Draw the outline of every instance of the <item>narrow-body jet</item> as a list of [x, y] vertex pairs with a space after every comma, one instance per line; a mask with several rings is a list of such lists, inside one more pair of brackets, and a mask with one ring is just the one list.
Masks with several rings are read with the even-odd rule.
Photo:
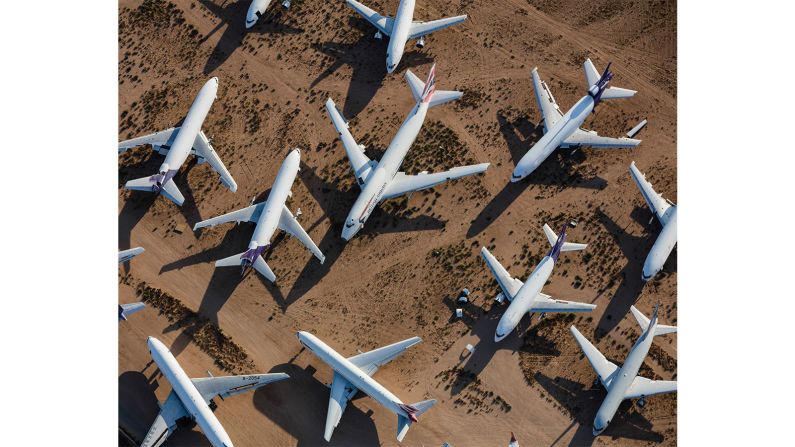
[[196, 223], [194, 227], [194, 231], [200, 228], [209, 227], [225, 223], [246, 221], [257, 223], [247, 251], [220, 260], [215, 263], [215, 267], [241, 266], [244, 274], [248, 268], [253, 268], [271, 282], [275, 282], [277, 277], [262, 257], [262, 253], [270, 246], [270, 242], [276, 230], [279, 229], [298, 239], [322, 264], [326, 258], [302, 227], [285, 203], [288, 197], [292, 195], [291, 187], [300, 169], [300, 150], [296, 148], [290, 151], [278, 172], [268, 197], [266, 201], [232, 212]]
[[218, 77], [212, 77], [201, 89], [180, 126], [174, 127], [159, 132], [119, 142], [119, 153], [141, 145], [151, 145], [154, 151], [166, 156], [156, 175], [128, 181], [125, 185], [126, 189], [133, 190], [148, 191], [163, 195], [180, 207], [184, 202], [184, 197], [177, 187], [173, 179], [190, 154], [197, 156], [199, 165], [206, 162], [219, 174], [221, 183], [233, 192], [237, 191], [237, 184], [213, 148], [209, 140], [201, 129], [203, 123], [216, 97], [218, 86]]
[[502, 295], [510, 301], [510, 305], [500, 319], [495, 332], [495, 342], [501, 341], [514, 330], [524, 316], [529, 313], [540, 312], [542, 317], [547, 312], [585, 312], [592, 311], [596, 306], [592, 304], [581, 303], [559, 300], [555, 299], [548, 295], [541, 293], [542, 289], [552, 272], [555, 264], [561, 252], [570, 251], [584, 250], [588, 244], [565, 242], [567, 225], [564, 225], [559, 236], [546, 223], [543, 228], [546, 236], [553, 249], [542, 259], [525, 282], [512, 277], [508, 272], [484, 246], [481, 250], [481, 255], [492, 272], [502, 291]]
[[326, 104], [327, 111], [340, 137], [361, 192], [351, 209], [346, 219], [342, 234], [342, 239], [349, 240], [364, 227], [366, 221], [379, 203], [386, 200], [435, 186], [449, 180], [484, 172], [489, 167], [488, 163], [453, 168], [447, 171], [430, 174], [426, 171], [415, 175], [408, 175], [398, 170], [420, 131], [429, 108], [461, 98], [462, 93], [457, 91], [435, 91], [435, 64], [431, 69], [428, 79], [425, 84], [408, 69], [405, 76], [415, 100], [416, 104], [395, 135], [379, 163], [371, 160], [364, 154], [364, 146], [357, 144], [348, 129], [348, 124], [336, 107], [334, 102], [329, 98]]
[[587, 95], [583, 97], [566, 113], [562, 113], [546, 83], [540, 80], [537, 69], [533, 68], [532, 75], [537, 102], [542, 115], [544, 130], [544, 135], [519, 161], [512, 174], [511, 182], [518, 182], [529, 175], [558, 148], [577, 148], [583, 146], [606, 148], [629, 148], [637, 146], [642, 141], [630, 138], [613, 138], [600, 136], [594, 131], [579, 128], [595, 109], [601, 100], [633, 97], [636, 91], [615, 87], [607, 87], [613, 76], [609, 70], [609, 63], [601, 77], [589, 58], [584, 62], [584, 70], [589, 89]]
[[663, 267], [670, 254], [677, 243], [677, 206], [664, 198], [659, 194], [655, 192], [651, 184], [638, 169], [633, 161], [630, 166], [630, 173], [646, 202], [663, 227], [645, 260], [642, 273], [642, 279], [647, 282], [654, 277]]
[[402, 441], [413, 422], [418, 422], [418, 417], [436, 403], [436, 400], [427, 400], [410, 405], [406, 404], [371, 377], [381, 367], [397, 357], [410, 347], [422, 341], [419, 337], [415, 337], [351, 357], [345, 358], [311, 333], [300, 331], [296, 334], [300, 343], [333, 369], [334, 373], [332, 382], [324, 436], [325, 441], [330, 441], [333, 431], [338, 424], [348, 403], [361, 390], [398, 417], [397, 430], [397, 440]]
[[631, 349], [622, 367], [611, 362], [595, 347], [572, 325], [570, 329], [579, 345], [598, 376], [599, 380], [608, 392], [595, 417], [593, 428], [594, 437], [601, 434], [611, 421], [623, 400], [639, 398], [638, 405], [642, 407], [645, 403], [645, 398], [653, 395], [677, 391], [677, 381], [652, 380], [638, 376], [638, 372], [651, 346], [654, 336], [677, 332], [677, 327], [658, 324], [658, 305], [654, 310], [651, 319], [647, 318], [635, 307], [631, 305], [631, 311], [641, 328], [643, 332]]
[[140, 447], [159, 447], [176, 430], [178, 421], [184, 418], [191, 419], [195, 421], [211, 444], [215, 447], [233, 447], [232, 441], [211, 409], [214, 405], [213, 398], [217, 396], [223, 399], [243, 392], [255, 390], [269, 383], [290, 378], [286, 373], [280, 373], [194, 378], [190, 379], [167, 347], [162, 342], [150, 336], [147, 343], [152, 358], [163, 375], [172, 386], [172, 390], [166, 399], [160, 406], [160, 411]]
[[355, 0], [346, 0], [349, 6], [372, 24], [377, 30], [374, 38], [381, 39], [383, 35], [389, 36], [390, 40], [387, 51], [386, 64], [387, 70], [390, 74], [396, 69], [404, 53], [406, 43], [410, 40], [417, 39], [416, 46], [422, 49], [425, 45], [424, 36], [434, 32], [462, 22], [468, 17], [463, 15], [426, 22], [414, 21], [413, 18], [416, 0], [400, 0], [396, 13], [394, 18], [382, 15]]

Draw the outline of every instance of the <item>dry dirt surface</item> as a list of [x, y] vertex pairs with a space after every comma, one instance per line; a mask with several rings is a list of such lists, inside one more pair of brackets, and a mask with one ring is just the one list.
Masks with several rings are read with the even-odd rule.
[[[202, 127], [240, 186], [236, 194], [225, 189], [208, 166], [189, 161], [174, 179], [187, 198], [181, 209], [162, 197], [122, 189], [125, 181], [155, 173], [164, 158], [144, 146], [119, 156], [119, 250], [142, 245], [147, 251], [119, 269], [120, 302], [145, 300], [150, 306], [119, 325], [119, 443], [140, 442], [170, 389], [147, 354], [146, 336], [156, 336], [168, 346], [191, 377], [249, 372], [287, 372], [292, 378], [219, 403], [216, 414], [237, 446], [321, 446], [332, 371], [297, 342], [296, 330], [311, 331], [345, 356], [417, 335], [424, 341], [376, 373], [375, 378], [407, 403], [434, 397], [440, 401], [411, 428], [402, 445], [505, 446], [512, 430], [524, 446], [677, 444], [677, 394], [651, 397], [643, 410], [626, 401], [605, 433], [594, 440], [590, 427], [605, 390], [593, 385], [595, 375], [567, 329], [573, 324], [619, 365], [641, 331], [628, 311], [633, 303], [647, 314], [659, 302], [662, 324], [677, 324], [676, 252], [653, 282], [640, 281], [643, 260], [660, 229], [627, 172], [632, 159], [666, 198], [676, 203], [676, 2], [663, 0], [577, 2], [562, 0], [418, 0], [415, 19], [428, 20], [465, 12], [467, 22], [429, 36], [423, 50], [409, 45], [397, 73], [385, 74], [386, 41], [373, 40], [374, 29], [340, 1], [295, 0], [287, 12], [275, 0], [265, 18], [247, 32], [243, 25], [249, 1], [200, 0], [121, 0], [119, 6], [119, 140], [177, 125], [207, 78], [220, 78], [218, 97]], [[424, 79], [434, 61], [437, 65], [437, 88], [464, 90], [463, 100], [433, 109], [403, 168], [409, 173], [447, 169], [463, 163], [492, 162], [486, 173], [382, 204], [356, 238], [347, 244], [340, 237], [343, 221], [358, 192], [340, 142], [322, 104], [331, 96], [349, 120], [352, 134], [378, 160], [413, 103], [402, 74], [409, 68]], [[529, 72], [536, 65], [564, 111], [586, 92], [582, 63], [587, 56], [601, 69], [612, 60], [615, 85], [639, 90], [633, 99], [603, 102], [586, 125], [606, 136], [620, 136], [643, 118], [650, 119], [637, 149], [559, 150], [523, 183], [508, 183], [514, 164], [541, 136], [541, 126]], [[275, 286], [253, 273], [241, 278], [239, 268], [213, 268], [214, 261], [245, 250], [254, 225], [225, 225], [199, 232], [190, 231], [196, 222], [264, 200], [288, 149], [302, 149], [302, 166], [287, 206], [303, 211], [302, 224], [327, 257], [323, 266], [295, 240], [277, 234], [266, 257], [279, 279]], [[496, 323], [506, 307], [493, 302], [499, 290], [478, 253], [486, 245], [514, 276], [524, 279], [549, 248], [541, 228], [545, 222], [556, 228], [572, 217], [580, 222], [568, 239], [590, 244], [585, 252], [564, 253], [544, 291], [556, 298], [597, 303], [594, 313], [525, 317], [516, 332], [497, 345], [492, 341]], [[396, 418], [365, 395], [350, 403], [329, 445], [395, 445]], [[641, 373], [647, 377], [676, 378], [677, 336], [658, 337]], [[209, 445], [197, 427], [186, 426], [176, 431], [166, 445]], [[461, 320], [452, 319], [457, 293], [466, 286], [473, 292]], [[394, 15], [398, 0], [367, 0], [365, 4], [385, 14]], [[462, 355], [468, 342], [477, 347], [474, 355]]]

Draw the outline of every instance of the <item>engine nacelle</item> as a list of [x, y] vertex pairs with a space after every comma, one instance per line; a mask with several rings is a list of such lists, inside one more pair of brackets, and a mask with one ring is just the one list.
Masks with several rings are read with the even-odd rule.
[[377, 31], [374, 36], [375, 39], [381, 40], [382, 38], [382, 33], [379, 31]]
[[425, 44], [424, 36], [421, 36], [416, 42], [416, 47], [421, 49], [424, 48]]

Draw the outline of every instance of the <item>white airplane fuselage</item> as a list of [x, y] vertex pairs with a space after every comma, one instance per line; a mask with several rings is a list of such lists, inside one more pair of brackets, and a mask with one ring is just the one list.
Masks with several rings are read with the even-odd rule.
[[362, 227], [380, 201], [389, 184], [397, 173], [405, 157], [422, 127], [428, 108], [428, 102], [419, 102], [412, 110], [400, 127], [386, 150], [383, 157], [368, 178], [366, 184], [348, 214], [342, 234], [343, 239], [350, 240]]
[[[197, 136], [208, 113], [216, 97], [218, 86], [218, 77], [213, 77], [205, 83], [197, 95], [195, 99], [183, 121], [162, 165], [159, 170], [159, 174], [169, 174], [168, 178], [171, 178], [180, 168], [190, 154]], [[166, 178], [163, 183], [168, 180]]]
[[348, 381], [355, 387], [369, 396], [393, 413], [409, 418], [413, 417], [399, 406], [404, 403], [397, 397], [362, 370], [312, 334], [300, 330], [297, 334], [299, 342]]
[[253, 249], [269, 245], [271, 239], [277, 228], [283, 211], [284, 205], [290, 193], [291, 189], [300, 167], [300, 150], [296, 148], [291, 151], [282, 164], [279, 170], [263, 209], [257, 221], [255, 229], [249, 244], [249, 249]]
[[272, 0], [253, 0], [247, 12], [245, 25], [247, 29], [248, 29], [254, 26], [258, 20], [267, 9]]
[[650, 324], [648, 328], [635, 343], [629, 353], [623, 365], [616, 371], [610, 384], [607, 395], [597, 411], [594, 421], [593, 428], [594, 437], [604, 431], [614, 416], [620, 405], [623, 401], [627, 391], [637, 376], [639, 370], [651, 346], [654, 336], [654, 332], [657, 325], [655, 321], [655, 324]]
[[165, 345], [154, 337], [149, 337], [147, 343], [152, 358], [165, 378], [168, 380], [187, 412], [197, 423], [206, 437], [214, 447], [233, 447], [232, 441], [195, 386]]
[[413, 16], [415, 7], [415, 0], [401, 0], [394, 18], [393, 26], [387, 50], [387, 56], [386, 60], [387, 70], [390, 74], [396, 69], [403, 55], [413, 20]]
[[642, 279], [647, 282], [661, 270], [677, 242], [677, 207], [671, 206], [668, 218], [645, 260], [642, 273]]
[[512, 300], [499, 322], [495, 334], [495, 342], [499, 342], [509, 335], [511, 331], [515, 329], [525, 314], [528, 313], [541, 290], [551, 274], [553, 270], [555, 262], [550, 256], [545, 256], [524, 283]]
[[563, 116], [555, 125], [551, 127], [535, 145], [521, 158], [514, 170], [511, 178], [511, 182], [517, 182], [523, 179], [529, 175], [536, 169], [558, 148], [563, 144], [564, 140], [573, 134], [585, 121], [594, 108], [594, 99], [589, 94], [582, 98], [567, 112]]

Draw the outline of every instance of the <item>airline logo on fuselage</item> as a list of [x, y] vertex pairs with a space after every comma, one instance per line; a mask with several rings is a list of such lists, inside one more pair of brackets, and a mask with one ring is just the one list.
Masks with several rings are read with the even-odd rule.
[[377, 193], [370, 197], [358, 219], [362, 225], [372, 212], [377, 205], [387, 185], [385, 181], [380, 188]]

